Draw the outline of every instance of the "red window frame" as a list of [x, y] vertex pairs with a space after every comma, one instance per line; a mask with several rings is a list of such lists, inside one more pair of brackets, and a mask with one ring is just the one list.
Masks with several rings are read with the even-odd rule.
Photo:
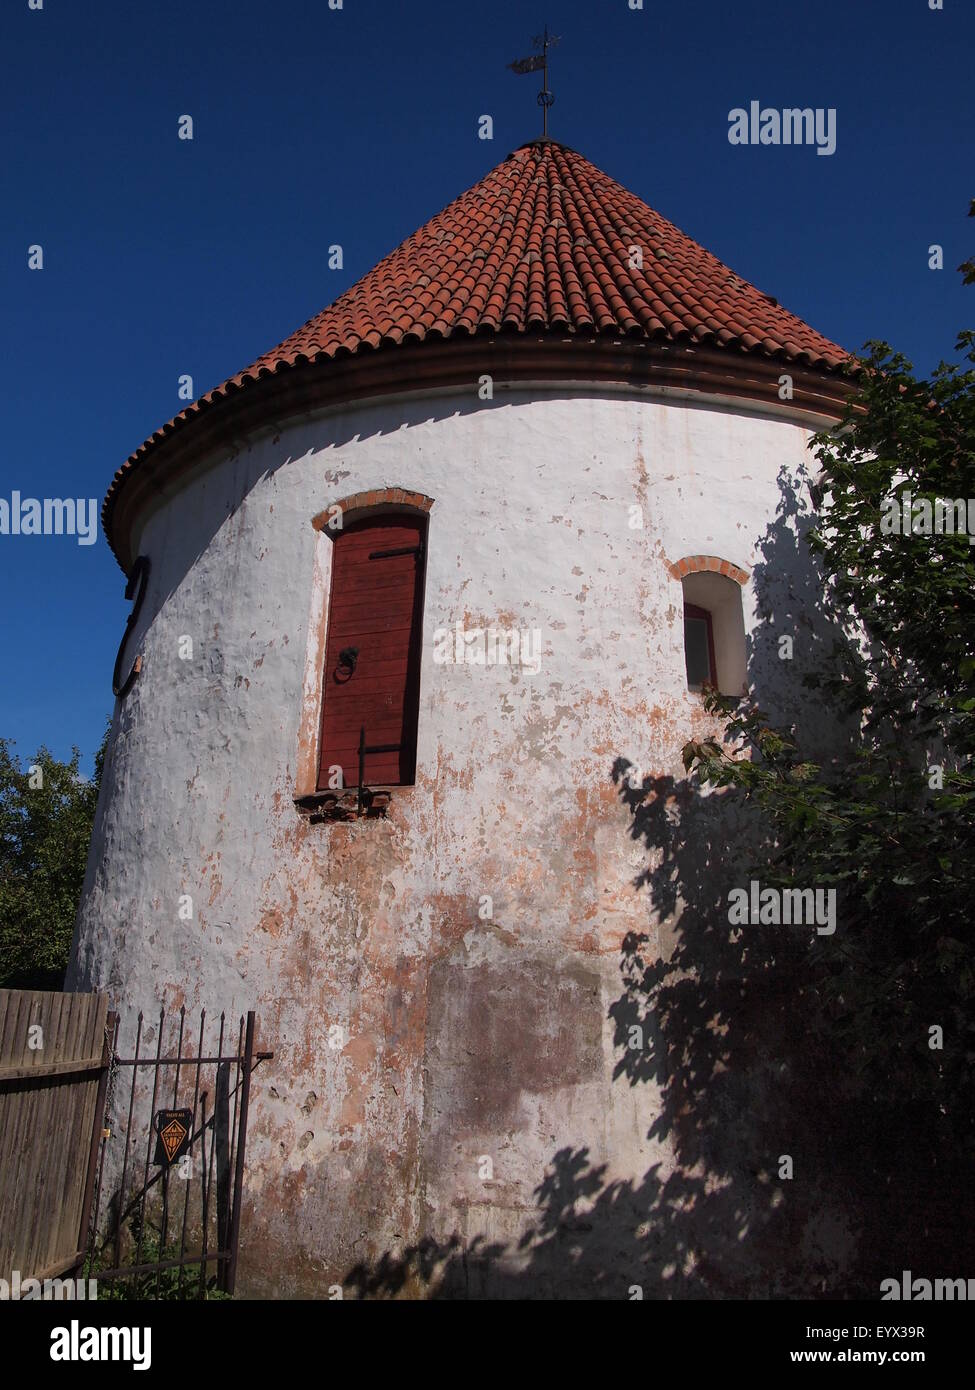
[[[701, 607], [685, 602], [684, 607], [684, 617], [704, 621], [706, 626], [709, 667], [709, 680], [702, 684], [702, 689], [709, 687], [717, 689], [717, 672], [713, 638], [712, 616], [710, 611]], [[689, 689], [698, 689], [689, 685]]]
[[[334, 539], [319, 734], [317, 791], [329, 791], [329, 768], [335, 763], [343, 768], [343, 788], [415, 785], [426, 548], [428, 528], [426, 515], [398, 511], [371, 516], [348, 524]], [[383, 702], [403, 707], [394, 732], [378, 712]], [[396, 609], [398, 594], [407, 601], [400, 618], [391, 617], [391, 600]], [[374, 751], [359, 754], [363, 729], [365, 747]], [[386, 696], [381, 685], [385, 677], [389, 684]], [[393, 628], [399, 633], [389, 648]], [[375, 583], [368, 573], [375, 566]], [[353, 736], [350, 721], [357, 727]]]

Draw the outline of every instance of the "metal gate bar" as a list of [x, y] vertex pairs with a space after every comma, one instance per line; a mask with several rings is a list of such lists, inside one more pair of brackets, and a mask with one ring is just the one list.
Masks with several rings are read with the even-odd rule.
[[[184, 1271], [199, 1266], [199, 1294], [205, 1296], [207, 1267], [215, 1263], [218, 1289], [232, 1295], [236, 1280], [251, 1075], [258, 1064], [273, 1057], [273, 1052], [255, 1050], [255, 1012], [240, 1017], [236, 1051], [224, 1052], [225, 1014], [221, 1014], [216, 1055], [204, 1053], [206, 1011], [201, 1009], [199, 1037], [195, 1055], [183, 1056], [186, 1010], [180, 1008], [175, 1056], [162, 1054], [166, 1015], [160, 1012], [155, 1055], [142, 1056], [144, 1015], [138, 1016], [133, 1057], [118, 1056], [118, 1018], [106, 1032], [107, 1066], [102, 1078], [106, 1088], [124, 1066], [133, 1068], [125, 1121], [121, 1174], [115, 1194], [116, 1208], [100, 1241], [98, 1231], [110, 1129], [102, 1129], [95, 1179], [96, 1140], [94, 1136], [88, 1178], [95, 1188], [91, 1219], [85, 1223], [80, 1246], [87, 1254], [90, 1275], [107, 1283], [155, 1274], [154, 1293], [159, 1296], [163, 1271], [179, 1270], [175, 1296], [184, 1297]], [[157, 1138], [155, 1119], [160, 1096], [169, 1090], [162, 1082], [168, 1067], [173, 1067], [172, 1110], [178, 1108], [181, 1072], [193, 1071], [193, 1092], [188, 1135], [179, 1152], [184, 1159], [199, 1143], [200, 1167], [200, 1249], [188, 1251], [192, 1179], [186, 1177], [182, 1217], [173, 1214], [173, 1228], [179, 1230], [178, 1254], [170, 1255], [170, 1175], [172, 1159], [150, 1176], [153, 1140]], [[141, 1184], [133, 1194], [128, 1192], [131, 1142], [140, 1125], [148, 1088], [139, 1089], [140, 1069], [152, 1068], [153, 1077], [145, 1128], [147, 1137]], [[161, 1208], [156, 1249], [145, 1252], [158, 1258], [142, 1259], [148, 1229], [147, 1203], [158, 1184]], [[208, 1115], [208, 1091], [201, 1087], [203, 1066], [215, 1066], [214, 1100]], [[131, 1262], [122, 1259], [126, 1222], [134, 1245]], [[209, 1249], [211, 1215], [217, 1220], [216, 1250]], [[212, 1210], [213, 1176], [217, 1176], [217, 1210]], [[106, 1268], [97, 1264], [111, 1250]], [[217, 1149], [222, 1149], [216, 1175]], [[236, 1070], [231, 1086], [230, 1067]]]

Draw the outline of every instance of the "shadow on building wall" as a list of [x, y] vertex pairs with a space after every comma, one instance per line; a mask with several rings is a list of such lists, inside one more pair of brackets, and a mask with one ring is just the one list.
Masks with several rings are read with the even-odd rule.
[[[704, 795], [687, 781], [656, 775], [631, 788], [626, 760], [618, 757], [609, 772], [631, 817], [629, 835], [647, 850], [647, 864], [635, 881], [647, 896], [648, 931], [627, 936], [620, 957], [620, 994], [610, 1008], [618, 1054], [613, 1086], [652, 1087], [662, 1100], [648, 1137], [672, 1145], [676, 1169], [654, 1165], [637, 1180], [616, 1180], [568, 1135], [538, 1179], [535, 1216], [517, 1248], [484, 1240], [430, 1240], [349, 1270], [345, 1287], [361, 1296], [565, 1298], [879, 1297], [881, 1280], [907, 1269], [930, 1276], [965, 1277], [971, 1272], [971, 1200], [964, 1157], [945, 1143], [939, 1096], [903, 1086], [895, 1069], [883, 1085], [861, 1083], [858, 1062], [825, 1029], [821, 986], [827, 974], [847, 971], [845, 1007], [869, 1012], [875, 981], [861, 970], [849, 971], [841, 915], [834, 936], [816, 935], [803, 928], [728, 925], [728, 888], [748, 885], [750, 868], [769, 864], [777, 852], [762, 817], [736, 793]], [[822, 608], [823, 583], [802, 537], [810, 518], [784, 483], [782, 505], [763, 542], [755, 576], [763, 618], [751, 641], [750, 667], [770, 661], [779, 635], [791, 635], [816, 660], [827, 657], [840, 631]], [[805, 662], [797, 663], [793, 705], [781, 699], [773, 717], [781, 725], [799, 717], [804, 706], [798, 681]], [[851, 736], [828, 713], [838, 768]], [[917, 1043], [904, 1041], [905, 1066]]]

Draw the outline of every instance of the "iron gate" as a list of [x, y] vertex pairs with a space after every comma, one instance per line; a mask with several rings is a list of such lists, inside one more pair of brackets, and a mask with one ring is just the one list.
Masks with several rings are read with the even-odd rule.
[[209, 1289], [233, 1295], [236, 1277], [246, 1138], [252, 1072], [274, 1053], [255, 1049], [255, 1012], [240, 1017], [235, 1050], [226, 1050], [227, 1017], [221, 1013], [215, 1054], [206, 1052], [206, 1010], [201, 1010], [196, 1050], [186, 1050], [186, 1009], [180, 1008], [175, 1049], [165, 1056], [166, 1010], [160, 1010], [154, 1053], [143, 1049], [154, 1041], [140, 1011], [132, 1057], [119, 1056], [117, 1016], [111, 1034], [104, 1124], [101, 1133], [94, 1197], [85, 1245], [87, 1273], [112, 1297], [204, 1297]]

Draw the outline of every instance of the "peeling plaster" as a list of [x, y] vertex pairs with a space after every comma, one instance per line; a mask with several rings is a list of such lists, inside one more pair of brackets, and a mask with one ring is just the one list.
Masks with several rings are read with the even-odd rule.
[[[540, 1175], [558, 1147], [583, 1144], [612, 1177], [640, 1176], [653, 1159], [665, 1174], [673, 1156], [646, 1138], [657, 1112], [654, 1092], [612, 1083], [616, 1055], [606, 1011], [619, 990], [618, 955], [625, 934], [658, 927], [632, 881], [649, 854], [635, 845], [611, 770], [617, 757], [679, 777], [684, 740], [711, 727], [684, 682], [682, 617], [666, 559], [707, 552], [753, 572], [757, 543], [776, 515], [779, 470], [801, 468], [810, 431], [780, 418], [569, 390], [558, 396], [513, 391], [494, 409], [462, 399], [366, 405], [291, 426], [197, 476], [147, 522], [140, 543], [154, 565], [142, 636], [145, 669], [116, 714], [72, 965], [73, 987], [107, 989], [128, 1027], [136, 1010], [157, 1011], [164, 980], [167, 1000], [234, 1013], [256, 1009], [261, 1043], [276, 1053], [254, 1085], [241, 1276], [244, 1291], [322, 1292], [358, 1259], [454, 1230], [517, 1244], [532, 1216]], [[416, 787], [395, 790], [386, 821], [309, 825], [292, 802], [314, 786], [332, 542], [309, 524], [339, 496], [402, 485], [437, 499], [430, 516]], [[540, 627], [544, 641], [541, 673], [432, 663], [430, 634], [461, 619], [468, 626]], [[767, 659], [754, 667], [765, 691], [796, 674]], [[493, 1156], [495, 1184], [478, 1180], [476, 1158]], [[756, 624], [756, 595], [744, 588], [746, 634]], [[178, 659], [179, 635], [194, 636], [195, 659]], [[194, 898], [193, 921], [176, 916], [181, 893]], [[643, 507], [643, 530], [628, 529], [630, 506]], [[484, 894], [493, 897], [493, 918], [478, 916]], [[328, 1030], [338, 1025], [347, 1042], [332, 1049]]]

